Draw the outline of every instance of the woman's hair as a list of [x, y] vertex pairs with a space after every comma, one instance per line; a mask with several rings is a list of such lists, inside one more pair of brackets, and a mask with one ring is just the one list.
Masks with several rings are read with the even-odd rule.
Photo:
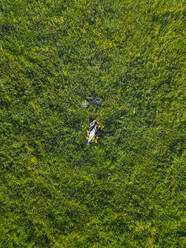
[[91, 122], [95, 119], [91, 116], [89, 118], [90, 123]]

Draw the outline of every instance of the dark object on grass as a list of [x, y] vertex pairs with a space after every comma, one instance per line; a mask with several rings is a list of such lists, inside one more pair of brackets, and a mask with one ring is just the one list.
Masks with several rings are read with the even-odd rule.
[[88, 104], [92, 104], [96, 106], [101, 106], [102, 102], [102, 99], [100, 98], [90, 97], [86, 97], [85, 100], [84, 99], [81, 103], [81, 107], [86, 108], [90, 105]]
[[102, 102], [102, 99], [100, 98], [95, 98], [94, 100], [93, 98], [92, 104], [93, 104], [97, 106], [101, 106]]

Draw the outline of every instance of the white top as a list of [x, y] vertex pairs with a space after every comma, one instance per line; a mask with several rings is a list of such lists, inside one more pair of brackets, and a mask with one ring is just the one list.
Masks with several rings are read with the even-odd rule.
[[95, 125], [95, 126], [92, 130], [89, 135], [88, 142], [86, 143], [89, 143], [95, 135], [97, 127], [97, 125]]

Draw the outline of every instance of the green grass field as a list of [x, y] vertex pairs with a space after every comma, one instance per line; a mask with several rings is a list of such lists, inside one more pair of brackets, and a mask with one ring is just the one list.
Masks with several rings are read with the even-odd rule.
[[[184, 127], [185, 118], [184, 109], [185, 51], [184, 34], [185, 9], [183, 0], [45, 0], [0, 0], [1, 51], [0, 82], [0, 248], [171, 248], [183, 248], [186, 243], [184, 225], [185, 221], [184, 202], [184, 142], [185, 138]], [[98, 120], [106, 127], [98, 145], [92, 144], [87, 147], [85, 137], [86, 129], [91, 118]], [[90, 105], [86, 108], [81, 108], [81, 103], [85, 97], [94, 95], [103, 99], [102, 106], [98, 107]]]

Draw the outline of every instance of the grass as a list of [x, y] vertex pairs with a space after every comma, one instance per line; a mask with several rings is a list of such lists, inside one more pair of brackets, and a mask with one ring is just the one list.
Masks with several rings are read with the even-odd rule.
[[[0, 151], [0, 203], [0, 247], [37, 248], [50, 247], [55, 248], [90, 247], [163, 248], [184, 247], [184, 182], [183, 178], [184, 168], [184, 123], [185, 119], [184, 108], [184, 18], [185, 10], [183, 1], [175, 0], [171, 1], [97, 0], [44, 1], [2, 0], [0, 4], [1, 48], [0, 111], [0, 132], [1, 136]], [[91, 118], [97, 119], [106, 127], [98, 145], [86, 146], [85, 132]], [[85, 96], [94, 96], [104, 99], [101, 107], [90, 105], [87, 109], [80, 108]]]

